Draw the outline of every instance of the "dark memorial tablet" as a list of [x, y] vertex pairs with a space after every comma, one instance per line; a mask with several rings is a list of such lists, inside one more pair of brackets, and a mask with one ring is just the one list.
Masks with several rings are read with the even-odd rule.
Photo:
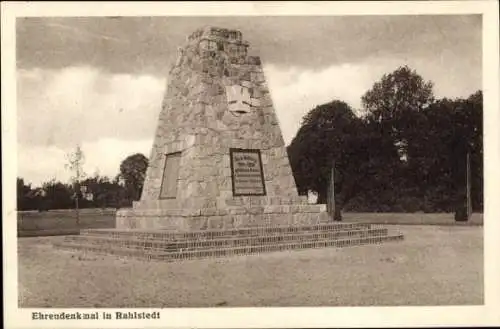
[[232, 180], [233, 196], [239, 196], [266, 195], [263, 170], [260, 150], [244, 149], [230, 149], [230, 157]]

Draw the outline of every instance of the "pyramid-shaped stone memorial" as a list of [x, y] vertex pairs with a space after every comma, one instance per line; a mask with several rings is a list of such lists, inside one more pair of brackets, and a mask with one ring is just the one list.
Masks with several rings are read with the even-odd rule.
[[223, 229], [262, 225], [315, 224], [326, 217], [323, 205], [308, 205], [306, 197], [298, 195], [280, 128], [259, 57], [247, 56], [248, 43], [242, 40], [242, 34], [238, 31], [210, 27], [196, 31], [190, 36], [186, 45], [180, 49], [177, 60], [170, 72], [168, 85], [162, 106], [141, 199], [131, 209], [119, 211], [117, 225], [121, 228], [162, 228], [182, 230]]
[[330, 223], [324, 205], [309, 205], [306, 197], [298, 195], [278, 122], [259, 58], [247, 55], [248, 46], [239, 31], [209, 27], [197, 31], [189, 37], [185, 46], [179, 50], [178, 58], [169, 75], [169, 80], [158, 122], [141, 198], [132, 208], [117, 210], [116, 229], [87, 229], [54, 245], [65, 249], [106, 253], [167, 261], [249, 254], [276, 251], [310, 248], [356, 246], [404, 239], [401, 234], [389, 235], [387, 229], [360, 223]]

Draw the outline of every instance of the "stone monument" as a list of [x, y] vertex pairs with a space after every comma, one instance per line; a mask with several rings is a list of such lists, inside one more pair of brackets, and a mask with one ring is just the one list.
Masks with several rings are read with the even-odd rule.
[[312, 205], [307, 203], [307, 197], [298, 195], [278, 121], [259, 57], [247, 55], [249, 44], [243, 40], [240, 31], [209, 27], [194, 31], [183, 47], [179, 49], [177, 60], [171, 69], [151, 152], [141, 199], [133, 204], [133, 208], [119, 210], [117, 214], [117, 229], [164, 229], [180, 231], [194, 231], [262, 226], [313, 225], [328, 221], [325, 205]]
[[128, 209], [121, 209], [117, 212], [116, 229], [82, 229], [79, 234], [54, 243], [55, 247], [79, 251], [103, 253], [166, 261], [220, 257], [309, 248], [345, 247], [403, 240], [403, 234], [390, 234], [386, 228], [380, 228], [364, 223], [331, 223], [324, 205], [308, 204], [307, 197], [298, 195], [280, 129], [259, 58], [247, 55], [248, 43], [244, 42], [239, 31], [208, 27], [192, 33], [184, 47], [180, 49], [176, 63], [171, 70], [151, 152], [141, 199]]

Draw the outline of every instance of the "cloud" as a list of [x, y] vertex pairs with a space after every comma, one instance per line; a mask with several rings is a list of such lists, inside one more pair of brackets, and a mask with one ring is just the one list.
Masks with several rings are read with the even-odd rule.
[[[75, 149], [52, 146], [27, 146], [21, 145], [18, 149], [18, 175], [34, 185], [39, 186], [44, 182], [48, 181], [54, 178], [64, 182], [68, 182], [72, 174], [65, 166], [68, 162], [67, 155]], [[127, 141], [110, 138], [105, 138], [100, 140], [91, 142], [84, 142], [81, 146], [84, 156], [84, 163], [83, 167], [85, 174], [92, 176], [95, 172], [110, 177], [114, 177], [119, 171], [119, 164], [128, 156], [135, 153], [141, 153], [148, 156], [152, 143], [152, 139], [148, 139], [133, 141]]]
[[271, 65], [264, 67], [269, 86], [284, 138], [287, 144], [292, 140], [300, 126], [303, 116], [315, 107], [334, 100], [344, 101], [352, 107], [356, 114], [361, 107], [361, 96], [385, 73], [398, 67], [398, 60], [389, 60], [369, 63], [348, 63], [341, 65], [333, 65], [321, 70], [308, 70], [297, 68], [286, 69]]
[[18, 109], [18, 175], [35, 184], [55, 178], [66, 182], [71, 174], [65, 170], [66, 156], [77, 144], [81, 145], [86, 157], [85, 170], [92, 175], [97, 168], [102, 175], [113, 176], [117, 174], [120, 162], [127, 156], [136, 152], [140, 152], [148, 156], [155, 130], [166, 80], [147, 75], [109, 74], [90, 67], [70, 67], [59, 70], [41, 69], [19, 70], [17, 75]]
[[426, 80], [434, 81], [434, 93], [437, 98], [444, 98], [467, 97], [481, 87], [481, 71], [469, 72], [468, 79], [459, 79], [464, 70], [459, 61], [449, 61], [444, 66], [443, 57], [435, 61], [430, 61], [419, 58], [388, 57], [380, 59], [375, 58], [363, 63], [345, 63], [341, 65], [333, 65], [320, 70], [307, 69], [299, 67], [286, 68], [274, 65], [266, 65], [264, 69], [284, 139], [287, 144], [292, 140], [300, 126], [303, 116], [315, 107], [336, 99], [348, 103], [357, 114], [361, 114], [361, 98], [364, 93], [372, 88], [373, 84], [381, 79], [383, 75], [392, 72], [401, 66], [408, 65]]
[[289, 143], [300, 126], [303, 116], [316, 106], [320, 105], [335, 99], [340, 99], [355, 107], [359, 107], [359, 93], [363, 88], [365, 77], [359, 66], [347, 65], [332, 66], [320, 71], [311, 70], [301, 70], [297, 68], [281, 69], [273, 65], [265, 66], [264, 68], [273, 101], [280, 124], [285, 142]]
[[84, 67], [70, 67], [58, 70], [35, 69], [31, 70], [19, 70], [17, 75], [18, 97], [18, 142], [22, 145], [67, 147], [76, 145], [77, 143], [97, 141], [103, 138], [113, 138], [123, 140], [134, 140], [152, 138], [165, 86], [165, 80], [147, 75], [112, 74], [104, 73], [94, 68]]
[[333, 15], [315, 16], [196, 16], [130, 17], [115, 19], [104, 17], [33, 17], [17, 18], [16, 43], [18, 65], [23, 68], [38, 67], [62, 68], [82, 63], [111, 72], [163, 74], [176, 54], [176, 48], [184, 43], [187, 36], [202, 26], [211, 25], [242, 30], [244, 38], [250, 42], [250, 52], [262, 56], [266, 63], [287, 66], [299, 66], [318, 69], [347, 62], [363, 62], [374, 56], [380, 57], [397, 55], [411, 57], [415, 56], [432, 58], [443, 49], [448, 49], [452, 57], [462, 57], [464, 65], [470, 66], [471, 57], [480, 55], [482, 23], [481, 15], [357, 15], [337, 16]]

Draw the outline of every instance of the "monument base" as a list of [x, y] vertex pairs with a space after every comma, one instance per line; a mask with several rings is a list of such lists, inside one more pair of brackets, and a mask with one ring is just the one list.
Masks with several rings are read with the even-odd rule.
[[263, 205], [265, 206], [241, 207], [236, 206], [223, 209], [212, 208], [190, 209], [149, 209], [135, 208], [121, 209], [116, 213], [116, 229], [155, 229], [170, 230], [179, 232], [188, 231], [217, 230], [226, 230], [249, 227], [315, 225], [328, 222], [328, 216], [324, 205]]
[[401, 233], [389, 233], [387, 228], [377, 227], [363, 223], [328, 223], [315, 225], [250, 227], [227, 230], [209, 230], [182, 232], [158, 229], [151, 230], [139, 229], [92, 229], [82, 230], [79, 235], [67, 236], [64, 241], [54, 241], [54, 247], [81, 252], [91, 252], [139, 258], [149, 260], [174, 261], [266, 253], [280, 251], [332, 247], [340, 248], [353, 246], [370, 245], [394, 241], [400, 241], [404, 239]]
[[[120, 209], [117, 213], [115, 229], [93, 229], [81, 230], [80, 235], [68, 236], [64, 241], [53, 244], [58, 248], [83, 252], [92, 252], [152, 260], [173, 261], [265, 253], [270, 252], [316, 248], [357, 246], [404, 240], [401, 233], [390, 234], [386, 228], [378, 227], [363, 223], [330, 223], [326, 210], [326, 205], [309, 205], [305, 197], [280, 197], [252, 196], [254, 197], [214, 198], [193, 198], [180, 201], [173, 199], [135, 202], [132, 208]], [[192, 207], [168, 208], [188, 204]]]
[[326, 212], [326, 205], [308, 204], [307, 197], [301, 196], [241, 196], [239, 197], [193, 198], [179, 201], [174, 199], [152, 200], [134, 202], [133, 208], [124, 208], [117, 211], [116, 224], [116, 229], [159, 229], [177, 231], [226, 230], [249, 227], [315, 225], [328, 222], [328, 216]]

